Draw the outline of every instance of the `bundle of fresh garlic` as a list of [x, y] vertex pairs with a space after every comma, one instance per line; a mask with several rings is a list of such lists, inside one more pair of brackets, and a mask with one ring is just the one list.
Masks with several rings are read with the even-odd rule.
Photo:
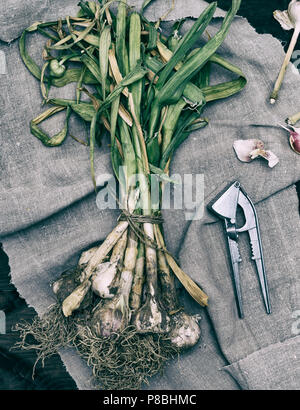
[[[31, 132], [47, 146], [59, 146], [67, 136], [69, 115], [74, 112], [91, 125], [89, 143], [92, 177], [95, 184], [95, 173], [93, 157], [97, 135], [106, 129], [110, 133], [112, 166], [119, 184], [121, 194], [122, 216], [113, 230], [100, 246], [92, 248], [82, 254], [75, 270], [63, 274], [52, 286], [59, 302], [43, 318], [35, 320], [32, 325], [17, 326], [22, 336], [22, 345], [27, 347], [26, 337], [31, 333], [38, 342], [30, 347], [38, 351], [41, 359], [58, 351], [61, 346], [72, 345], [87, 360], [101, 386], [107, 388], [137, 388], [151, 376], [159, 371], [166, 360], [198, 342], [200, 335], [199, 316], [186, 313], [179, 301], [175, 285], [176, 276], [191, 296], [202, 306], [207, 306], [208, 297], [181, 268], [166, 248], [159, 207], [152, 207], [150, 177], [154, 175], [159, 179], [160, 204], [173, 153], [193, 130], [202, 128], [208, 122], [200, 116], [206, 103], [234, 95], [245, 86], [246, 80], [240, 69], [216, 54], [226, 35], [240, 4], [240, 0], [234, 0], [218, 32], [202, 48], [195, 48], [195, 42], [204, 33], [216, 10], [216, 3], [211, 3], [183, 36], [178, 35], [179, 24], [175, 24], [173, 33], [166, 37], [158, 28], [158, 24], [150, 23], [142, 13], [129, 12], [125, 1], [119, 2], [116, 16], [109, 7], [112, 2], [79, 2], [80, 10], [77, 16], [55, 22], [34, 24], [25, 30], [20, 40], [21, 55], [26, 66], [41, 83], [41, 89], [45, 102], [53, 106], [31, 122]], [[26, 35], [38, 30], [49, 38], [42, 56], [46, 61], [41, 70], [26, 51]], [[67, 110], [66, 127], [52, 139], [38, 126], [41, 121], [63, 109]], [[72, 82], [77, 82], [75, 100], [48, 98], [49, 86], [60, 87]], [[210, 85], [210, 68], [215, 63], [239, 77], [221, 84]], [[82, 91], [89, 96], [90, 102], [80, 100]], [[94, 87], [93, 93], [82, 85]], [[80, 68], [68, 66], [72, 61]]]

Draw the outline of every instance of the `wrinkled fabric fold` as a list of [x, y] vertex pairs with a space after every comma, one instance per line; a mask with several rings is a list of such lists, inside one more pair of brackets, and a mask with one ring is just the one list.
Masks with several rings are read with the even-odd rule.
[[298, 336], [269, 346], [253, 353], [241, 360], [224, 367], [223, 370], [232, 376], [239, 384], [243, 390], [299, 390], [300, 368], [300, 337]]
[[[6, 42], [11, 42], [20, 36], [21, 32], [32, 23], [36, 21], [46, 21], [56, 20], [60, 17], [63, 18], [67, 15], [74, 16], [77, 12], [76, 1], [70, 0], [59, 1], [55, 0], [33, 0], [21, 2], [17, 0], [1, 0], [0, 5], [2, 11], [0, 17], [0, 40]], [[178, 18], [178, 10], [171, 10], [171, 2], [154, 2], [148, 6], [145, 14], [150, 20], [155, 21], [164, 16], [170, 20]], [[208, 4], [207, 2], [203, 1], [185, 0], [184, 9], [185, 16], [194, 17], [198, 17]], [[138, 12], [141, 8], [144, 0], [133, 0], [128, 2], [129, 5], [134, 7]], [[217, 18], [225, 15], [224, 11], [218, 8], [215, 15]], [[116, 7], [117, 1], [112, 5], [112, 9]]]

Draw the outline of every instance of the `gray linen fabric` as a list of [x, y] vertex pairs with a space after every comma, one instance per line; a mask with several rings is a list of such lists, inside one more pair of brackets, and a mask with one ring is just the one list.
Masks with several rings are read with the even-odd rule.
[[[1, 0], [0, 3], [1, 8], [0, 23], [1, 30], [0, 35], [0, 40], [7, 42], [11, 42], [19, 36], [24, 28], [27, 27], [35, 21], [43, 21], [47, 19], [47, 21], [55, 20], [59, 17], [63, 17], [67, 15], [74, 15], [76, 11], [76, 7], [77, 1], [71, 0], [57, 1], [59, 0], [25, 0], [21, 2], [18, 0]], [[147, 7], [146, 17], [154, 21], [168, 13], [168, 19], [175, 19], [179, 17], [178, 9], [171, 11], [172, 0], [168, 0], [163, 2], [152, 4]], [[184, 16], [194, 17], [198, 17], [208, 4], [205, 1], [185, 0], [184, 5]], [[136, 10], [140, 10], [144, 0], [127, 1], [129, 5], [134, 7]], [[224, 15], [224, 10], [217, 9], [215, 16], [219, 17]], [[112, 8], [116, 7], [113, 3]]]
[[250, 390], [299, 390], [300, 366], [300, 336], [289, 339], [284, 342], [280, 342], [253, 353], [243, 359], [224, 368], [227, 371], [235, 378], [243, 389]]
[[[297, 196], [291, 185], [300, 178], [299, 160], [289, 147], [286, 132], [273, 125], [290, 115], [291, 101], [299, 105], [300, 77], [289, 67], [278, 103], [273, 107], [266, 103], [284, 53], [281, 44], [270, 35], [258, 35], [245, 19], [236, 17], [225, 42], [218, 52], [243, 69], [248, 81], [246, 89], [232, 98], [207, 105], [203, 114], [211, 119], [209, 126], [191, 135], [174, 157], [171, 169], [172, 174], [204, 174], [206, 201], [225, 184], [238, 178], [257, 206], [262, 227], [262, 234], [274, 313], [270, 316], [265, 315], [253, 267], [247, 260], [250, 255], [247, 242], [241, 237], [243, 259], [242, 272], [246, 318], [242, 321], [237, 320], [222, 227], [214, 218], [206, 213], [200, 221], [186, 222], [184, 209], [165, 212], [165, 229], [168, 248], [179, 257], [183, 267], [210, 295], [209, 316], [183, 293], [190, 310], [201, 312], [203, 332], [201, 343], [167, 368], [165, 376], [152, 378], [150, 388], [189, 389], [287, 388], [288, 384], [298, 389], [300, 380], [294, 356], [299, 359], [299, 339], [291, 333], [293, 311], [299, 309], [299, 275], [296, 258], [299, 254], [299, 216], [297, 219]], [[17, 41], [0, 45], [6, 59], [6, 70], [1, 70], [0, 78], [1, 146], [1, 240], [9, 257], [12, 279], [22, 297], [41, 315], [54, 300], [49, 284], [58, 277], [61, 272], [75, 263], [82, 250], [104, 239], [116, 223], [118, 211], [109, 210], [101, 211], [97, 208], [90, 177], [88, 149], [80, 145], [70, 138], [59, 148], [46, 148], [29, 133], [29, 121], [42, 111], [39, 86], [22, 64], [19, 55]], [[1, 20], [0, 39], [11, 42], [27, 26], [36, 21], [62, 16], [76, 11], [76, 1], [35, 1], [19, 2], [11, 0], [6, 2]], [[232, 149], [233, 140], [260, 137], [280, 158], [280, 162], [272, 171], [263, 160], [256, 160], [249, 164], [239, 163]], [[90, 371], [72, 349], [61, 351], [61, 356], [68, 370], [80, 389], [92, 388]], [[108, 143], [105, 139], [95, 158], [96, 174], [111, 173]], [[168, 17], [175, 18], [199, 14], [204, 2], [184, 1], [185, 9], [179, 7]], [[156, 18], [166, 11], [166, 2], [156, 1], [147, 11], [148, 18]], [[73, 115], [70, 133], [82, 137], [87, 131], [85, 125]], [[45, 128], [53, 133], [62, 126], [63, 113], [46, 122]], [[75, 88], [70, 86], [67, 90], [52, 90], [52, 95], [71, 97]], [[36, 42], [38, 36], [34, 35], [28, 43], [31, 55], [37, 57]], [[216, 68], [214, 76], [218, 81], [224, 81], [224, 72]], [[212, 35], [220, 25], [220, 20], [214, 20], [209, 31]], [[130, 3], [140, 6], [141, 0]]]

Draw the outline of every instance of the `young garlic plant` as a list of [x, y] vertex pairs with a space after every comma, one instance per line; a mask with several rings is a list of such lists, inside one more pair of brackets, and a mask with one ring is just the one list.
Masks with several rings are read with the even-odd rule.
[[[151, 246], [153, 245], [147, 243], [149, 238], [154, 242], [154, 225], [150, 223], [143, 223], [146, 240], [145, 252], [146, 268], [146, 298], [145, 302], [142, 306], [136, 313], [133, 322], [136, 328], [139, 333], [168, 333], [170, 329], [170, 319], [160, 301], [160, 297], [158, 289], [157, 260], [157, 250]], [[147, 193], [144, 193], [144, 200], [146, 200]]]
[[287, 67], [289, 63], [300, 33], [300, 1], [296, 0], [293, 0], [289, 3], [288, 10], [283, 11], [277, 10], [273, 13], [275, 18], [281, 25], [283, 29], [287, 30], [294, 29], [293, 35], [291, 40], [284, 60], [273, 90], [270, 97], [270, 103], [273, 104], [276, 102], [280, 88], [282, 84]]
[[[143, 228], [145, 239], [146, 290], [146, 301], [136, 313], [133, 319], [133, 323], [139, 333], [165, 333], [169, 331], [169, 318], [159, 300], [157, 277], [157, 256], [156, 249], [148, 242], [154, 241], [154, 224], [147, 222], [143, 224]], [[133, 143], [136, 155], [140, 160], [137, 161], [137, 168], [139, 175], [140, 201], [143, 214], [145, 216], [151, 217], [152, 213], [152, 206], [150, 194], [149, 175], [149, 165], [148, 150], [146, 146], [141, 123], [141, 108], [142, 94], [141, 90], [142, 82], [131, 88], [131, 92], [129, 95], [129, 109], [134, 120], [133, 133]], [[130, 18], [129, 51], [129, 65], [131, 70], [139, 60], [141, 55], [141, 21], [140, 17], [137, 13], [133, 13]]]
[[171, 329], [169, 333], [170, 340], [173, 345], [180, 349], [188, 348], [194, 346], [198, 341], [201, 334], [201, 330], [199, 324], [200, 317], [197, 315], [189, 315], [180, 307], [177, 294], [174, 278], [171, 274], [170, 269], [163, 252], [158, 250], [158, 257], [159, 275], [162, 292], [163, 302], [171, 319]]

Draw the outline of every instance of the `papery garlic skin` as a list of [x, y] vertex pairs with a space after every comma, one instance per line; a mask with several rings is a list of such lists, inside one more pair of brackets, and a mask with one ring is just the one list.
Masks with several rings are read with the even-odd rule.
[[262, 156], [266, 159], [268, 160], [268, 165], [271, 169], [272, 168], [279, 163], [279, 159], [272, 151], [268, 150], [266, 150]]
[[280, 23], [281, 27], [285, 30], [290, 30], [294, 28], [294, 24], [292, 22], [290, 18], [287, 10], [283, 11], [279, 10], [275, 10], [273, 13], [274, 18]]

